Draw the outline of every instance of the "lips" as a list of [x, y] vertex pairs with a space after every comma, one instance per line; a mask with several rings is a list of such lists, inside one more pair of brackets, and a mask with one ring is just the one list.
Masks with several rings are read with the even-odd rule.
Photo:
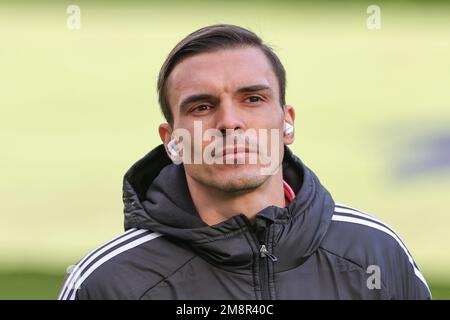
[[[247, 154], [252, 153], [257, 153], [257, 149], [256, 147], [248, 146], [231, 146], [227, 147], [224, 147], [217, 155], [217, 157], [222, 157], [245, 153]], [[216, 149], [215, 148], [212, 152], [212, 156], [216, 158], [216, 152], [215, 154]]]

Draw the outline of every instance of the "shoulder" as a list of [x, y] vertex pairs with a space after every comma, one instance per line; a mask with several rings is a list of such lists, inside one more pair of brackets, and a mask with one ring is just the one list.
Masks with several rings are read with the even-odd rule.
[[[369, 272], [375, 268], [380, 271], [383, 281], [390, 290], [394, 297], [407, 298], [411, 296], [411, 291], [421, 291], [425, 295], [429, 294], [429, 289], [425, 279], [407, 247], [395, 231], [386, 224], [372, 215], [365, 212], [346, 205], [336, 203], [330, 226], [324, 239], [321, 245], [322, 248], [335, 254], [343, 258], [353, 262]], [[405, 288], [409, 288], [409, 292], [405, 292]]]
[[193, 254], [166, 239], [161, 234], [144, 229], [137, 229], [133, 228], [107, 242], [93, 250], [77, 263], [69, 272], [59, 296], [59, 300], [94, 299], [139, 299], [146, 291], [169, 275], [180, 265], [191, 258]]
[[[330, 249], [340, 252], [354, 253], [356, 258], [360, 260], [364, 258], [368, 259], [371, 254], [377, 254], [376, 249], [385, 253], [392, 250], [401, 252], [407, 256], [411, 255], [400, 238], [392, 228], [374, 216], [363, 211], [346, 205], [336, 203], [332, 217], [332, 221], [325, 240], [326, 246]], [[359, 251], [359, 255], [351, 249], [367, 249], [364, 251]]]

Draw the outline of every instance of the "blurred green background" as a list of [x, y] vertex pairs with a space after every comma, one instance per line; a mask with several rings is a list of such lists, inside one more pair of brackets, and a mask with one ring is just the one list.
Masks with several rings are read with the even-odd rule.
[[[450, 6], [444, 2], [347, 2], [340, 4], [323, 2], [312, 4], [289, 1], [282, 2], [202, 1], [115, 2], [87, 1], [30, 2], [2, 1], [0, 5], [0, 198], [0, 299], [56, 299], [66, 268], [95, 247], [122, 232], [122, 177], [130, 165], [159, 143], [156, 127], [164, 120], [157, 105], [156, 78], [161, 64], [172, 47], [187, 34], [205, 25], [217, 23], [233, 23], [252, 29], [275, 48], [288, 71], [287, 101], [296, 107], [296, 141], [292, 148], [317, 174], [336, 200], [374, 214], [395, 229], [406, 243], [431, 286], [435, 299], [450, 298], [450, 53]], [[371, 30], [366, 27], [367, 7], [375, 3], [381, 7], [381, 30]], [[69, 30], [66, 23], [69, 16], [66, 10], [71, 3], [81, 8], [81, 29]]]

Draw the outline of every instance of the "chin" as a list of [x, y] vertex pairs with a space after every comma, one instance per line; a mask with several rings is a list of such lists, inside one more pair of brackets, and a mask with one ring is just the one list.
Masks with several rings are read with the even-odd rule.
[[207, 184], [226, 192], [233, 192], [248, 191], [257, 188], [263, 184], [267, 180], [268, 176], [260, 175], [258, 167], [253, 166], [253, 168], [247, 168], [229, 169], [213, 175], [213, 179], [207, 182]]

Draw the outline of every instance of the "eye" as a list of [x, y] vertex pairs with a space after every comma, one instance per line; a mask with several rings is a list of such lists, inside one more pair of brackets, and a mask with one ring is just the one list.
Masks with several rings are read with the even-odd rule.
[[200, 112], [209, 110], [211, 107], [211, 106], [205, 104], [197, 106], [192, 109], [192, 112]]
[[254, 103], [264, 100], [261, 97], [257, 96], [250, 96], [245, 99], [247, 102]]

